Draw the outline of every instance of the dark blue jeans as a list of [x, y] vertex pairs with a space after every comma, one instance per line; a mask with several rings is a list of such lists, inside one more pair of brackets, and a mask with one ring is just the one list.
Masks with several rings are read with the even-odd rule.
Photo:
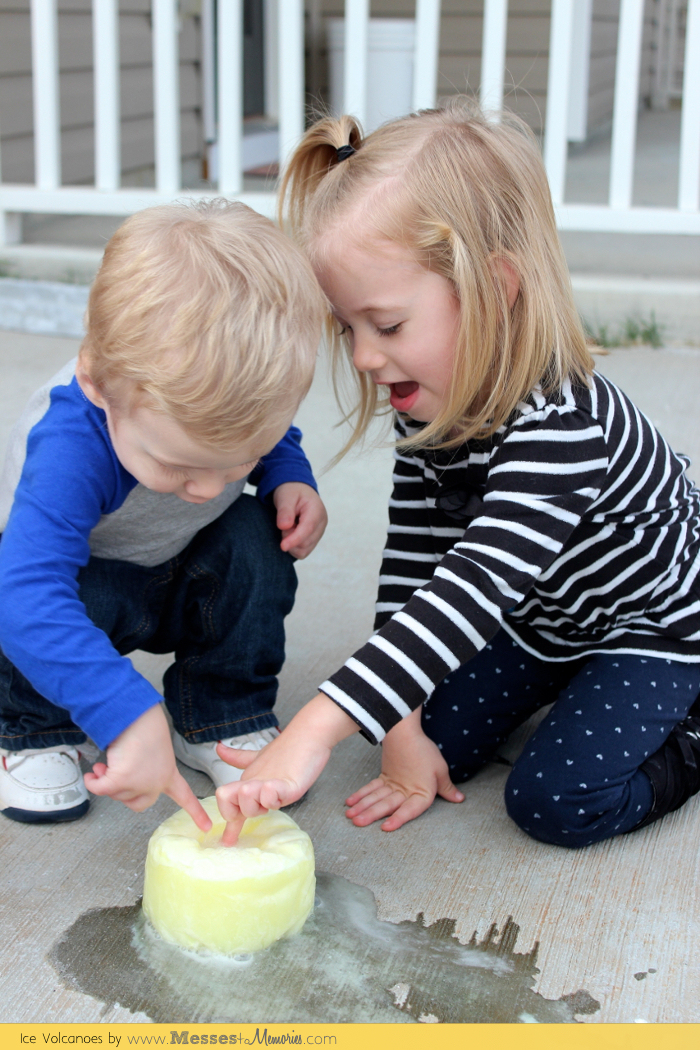
[[513, 730], [540, 708], [553, 704], [517, 759], [504, 789], [507, 812], [526, 833], [541, 841], [571, 847], [588, 845], [633, 829], [650, 811], [654, 796], [649, 778], [639, 768], [646, 758], [658, 750], [676, 724], [685, 717], [700, 691], [700, 666], [657, 658], [615, 654], [598, 654], [588, 659], [552, 664], [528, 654], [502, 629], [476, 657], [443, 680], [423, 709], [423, 729], [438, 744], [456, 783], [470, 779], [496, 752]]
[[[108, 635], [117, 650], [123, 655], [139, 649], [154, 653], [175, 653], [175, 660], [164, 675], [164, 699], [176, 729], [192, 743], [205, 742], [278, 725], [273, 711], [277, 690], [277, 677], [284, 660], [284, 618], [292, 608], [297, 585], [293, 558], [279, 549], [280, 536], [270, 511], [252, 496], [242, 495], [223, 515], [202, 530], [178, 556], [152, 569], [126, 562], [92, 558], [79, 575], [80, 596], [92, 621]], [[68, 712], [44, 699], [0, 652], [0, 745], [10, 750], [82, 743], [86, 735], [73, 723]]]

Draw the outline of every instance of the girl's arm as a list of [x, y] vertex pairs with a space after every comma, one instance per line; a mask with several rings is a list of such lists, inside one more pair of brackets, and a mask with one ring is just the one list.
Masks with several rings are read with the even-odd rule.
[[[397, 452], [396, 481], [390, 511], [392, 528], [383, 560], [375, 635], [319, 688], [360, 722], [362, 733], [373, 742], [381, 742], [392, 728], [423, 704], [446, 675], [469, 661], [500, 630], [506, 613], [520, 606], [538, 578], [551, 566], [601, 491], [609, 462], [602, 427], [587, 411], [566, 406], [567, 411], [537, 412], [507, 432], [488, 466], [483, 507], [466, 529], [452, 528], [456, 523], [434, 508], [435, 476], [440, 474], [431, 461]], [[455, 455], [451, 467], [455, 481], [467, 472], [467, 460], [460, 462]], [[442, 544], [447, 533], [453, 545]]]
[[[226, 842], [234, 842], [244, 818], [298, 799], [323, 769], [334, 744], [359, 729], [374, 743], [397, 731], [389, 746], [380, 782], [392, 788], [385, 798], [374, 798], [361, 810], [371, 821], [383, 814], [405, 822], [418, 804], [426, 808], [442, 787], [454, 801], [431, 746], [416, 731], [416, 723], [401, 724], [418, 709], [445, 675], [470, 659], [500, 628], [504, 613], [521, 602], [539, 575], [552, 563], [600, 491], [608, 460], [601, 428], [586, 412], [576, 410], [562, 414], [544, 412], [505, 437], [485, 496], [484, 509], [436, 565], [434, 550], [417, 546], [431, 531], [415, 518], [415, 504], [428, 508], [419, 483], [422, 471], [416, 459], [397, 453], [396, 506], [393, 511], [398, 537], [412, 537], [412, 548], [403, 560], [397, 551], [385, 550], [384, 570], [389, 578], [402, 580], [412, 596], [397, 595], [397, 604], [406, 603], [391, 615], [377, 633], [322, 686], [323, 693], [303, 709], [278, 740], [259, 753], [238, 753], [235, 763], [246, 768], [245, 780], [220, 790], [221, 813], [232, 823]], [[316, 704], [327, 728], [319, 729], [310, 713]], [[353, 794], [351, 809], [378, 789], [373, 788], [359, 799]], [[420, 778], [408, 765], [421, 763]], [[269, 777], [262, 785], [247, 777]], [[337, 709], [347, 712], [343, 724]], [[437, 524], [449, 526], [448, 518]]]
[[245, 770], [240, 781], [218, 788], [216, 794], [219, 810], [228, 823], [222, 841], [226, 846], [235, 845], [246, 818], [260, 815], [270, 809], [278, 809], [299, 799], [317, 779], [327, 762], [332, 749], [337, 743], [358, 731], [360, 727], [346, 713], [324, 694], [319, 694], [300, 710], [276, 740], [259, 752], [235, 750], [220, 744], [217, 749], [221, 758], [230, 764]]
[[383, 831], [394, 831], [428, 809], [437, 795], [451, 802], [463, 802], [465, 796], [451, 782], [447, 765], [437, 745], [424, 734], [421, 725], [421, 709], [419, 708], [392, 729], [384, 739], [382, 747], [382, 771], [380, 775], [348, 798], [346, 815], [357, 827], [364, 827], [377, 820], [387, 817], [381, 825]]

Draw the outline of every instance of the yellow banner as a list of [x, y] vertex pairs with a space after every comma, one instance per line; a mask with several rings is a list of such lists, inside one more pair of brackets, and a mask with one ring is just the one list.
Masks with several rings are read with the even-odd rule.
[[341, 1050], [506, 1050], [619, 1050], [696, 1050], [700, 1036], [700, 1025], [621, 1025], [609, 1024], [551, 1025], [495, 1025], [351, 1024], [278, 1024], [240, 1025], [229, 1022], [220, 1024], [39, 1024], [0, 1024], [0, 1050], [73, 1050], [97, 1046], [105, 1050], [131, 1050], [135, 1048], [227, 1046], [260, 1048], [270, 1046], [326, 1047]]

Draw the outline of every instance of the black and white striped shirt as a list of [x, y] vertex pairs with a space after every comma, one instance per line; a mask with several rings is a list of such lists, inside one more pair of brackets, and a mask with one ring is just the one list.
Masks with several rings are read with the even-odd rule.
[[[469, 441], [455, 450], [396, 452], [388, 538], [381, 569], [375, 635], [320, 688], [353, 717], [370, 740], [378, 742], [393, 725], [419, 706], [445, 676], [481, 650], [502, 626], [528, 651], [548, 661], [565, 661], [599, 652], [622, 652], [700, 663], [700, 494], [685, 475], [688, 460], [674, 453], [648, 420], [611, 382], [596, 373], [589, 387], [566, 385], [559, 394], [546, 398], [536, 389], [490, 439]], [[451, 500], [476, 516], [461, 523], [435, 504], [447, 490], [458, 490]], [[419, 425], [397, 421], [399, 437], [417, 433]]]

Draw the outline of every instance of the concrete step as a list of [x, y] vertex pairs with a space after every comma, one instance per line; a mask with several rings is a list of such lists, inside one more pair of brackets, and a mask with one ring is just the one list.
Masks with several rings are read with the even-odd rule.
[[[604, 341], [619, 342], [629, 321], [654, 323], [662, 342], [668, 345], [700, 345], [700, 248], [697, 237], [673, 235], [615, 234], [562, 231], [561, 240], [572, 277], [573, 288], [579, 311], [593, 333]], [[28, 215], [23, 217], [23, 243], [0, 248], [0, 277], [42, 282], [90, 285], [99, 266], [105, 245], [124, 217], [114, 216]], [[27, 296], [27, 300], [18, 299], [15, 309], [9, 313], [8, 292], [4, 293], [0, 310], [0, 327], [17, 329], [17, 310], [31, 320], [31, 311], [38, 310], [41, 328], [27, 328], [21, 323], [18, 329], [65, 335], [81, 335], [80, 319], [67, 325], [66, 301], [58, 307], [61, 296], [52, 288], [43, 293], [38, 286], [21, 294], [17, 288], [13, 294]], [[46, 327], [51, 309], [58, 310], [56, 328]], [[32, 301], [31, 310], [25, 309], [21, 302]], [[253, 180], [257, 189], [264, 182]]]

